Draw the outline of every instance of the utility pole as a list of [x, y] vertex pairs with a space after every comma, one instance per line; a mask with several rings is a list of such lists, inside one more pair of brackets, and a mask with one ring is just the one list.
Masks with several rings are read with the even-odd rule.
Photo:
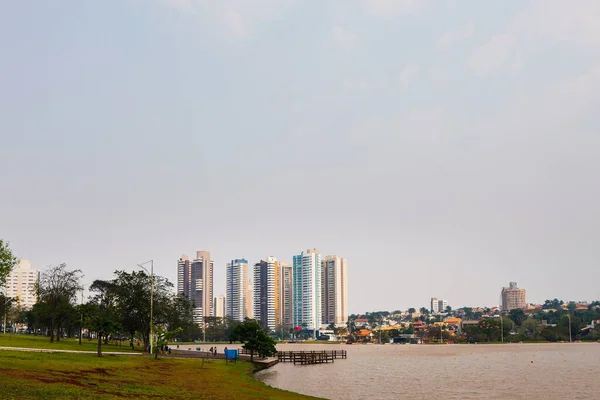
[[154, 281], [153, 264], [153, 260], [151, 260], [151, 288], [150, 293], [151, 297], [150, 302], [150, 349], [151, 355], [153, 352], [153, 320], [153, 299]]
[[572, 339], [571, 324], [571, 318], [570, 314], [567, 314], [567, 316], [569, 320], [569, 342], [572, 343]]
[[83, 316], [83, 288], [82, 286], [81, 295], [81, 302], [80, 317], [80, 321], [79, 340], [79, 345], [83, 344], [82, 343], [82, 334]]
[[150, 260], [143, 263], [137, 265], [141, 268], [148, 272], [147, 269], [143, 267], [143, 264], [147, 264], [149, 261], [151, 264], [151, 269], [150, 273], [151, 277], [150, 298], [150, 338], [149, 336], [150, 344], [150, 352], [152, 355], [153, 349], [153, 301], [154, 281], [153, 264], [153, 260]]
[[8, 302], [7, 291], [7, 287], [5, 283], [4, 288], [4, 309], [3, 328], [3, 334], [6, 335], [7, 314]]

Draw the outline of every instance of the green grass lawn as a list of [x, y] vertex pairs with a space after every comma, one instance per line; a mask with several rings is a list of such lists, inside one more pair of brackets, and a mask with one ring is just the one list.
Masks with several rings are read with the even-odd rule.
[[156, 360], [149, 357], [105, 356], [101, 358], [86, 354], [20, 352], [14, 351], [0, 351], [0, 398], [8, 400], [25, 399], [115, 399], [119, 398], [158, 399], [308, 399], [309, 397], [268, 387], [254, 379], [251, 375], [253, 365], [247, 362], [240, 361], [236, 364], [226, 364], [221, 360], [206, 361], [203, 367], [200, 359], [187, 359], [163, 358]]
[[[49, 337], [28, 335], [20, 335], [0, 334], [0, 347], [6, 346], [9, 347], [20, 347], [46, 349], [74, 350], [89, 351], [97, 351], [97, 341], [94, 339], [89, 341], [84, 338], [81, 345], [78, 344], [78, 339], [70, 338], [63, 338], [58, 342], [50, 343]], [[122, 346], [116, 345], [114, 343], [102, 346], [103, 351], [109, 352], [111, 351], [126, 352], [130, 352], [131, 348], [128, 346], [128, 342], [123, 342]], [[142, 346], [140, 346], [139, 351], [142, 351]]]

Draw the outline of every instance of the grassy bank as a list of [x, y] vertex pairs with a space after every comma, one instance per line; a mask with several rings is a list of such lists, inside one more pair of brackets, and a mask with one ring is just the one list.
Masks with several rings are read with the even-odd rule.
[[[80, 346], [77, 339], [71, 338], [63, 338], [58, 342], [50, 343], [49, 337], [28, 335], [6, 335], [0, 334], [0, 346], [33, 348], [46, 349], [69, 350], [86, 351], [97, 351], [97, 340], [91, 340], [83, 339]], [[113, 344], [103, 345], [102, 347], [103, 351], [110, 352], [128, 352], [132, 351], [127, 342], [123, 342], [121, 346]], [[135, 347], [141, 351], [141, 347]]]
[[228, 364], [220, 360], [206, 361], [202, 369], [200, 359], [171, 359], [165, 358], [154, 360], [148, 357], [107, 356], [100, 358], [88, 354], [48, 353], [36, 353], [5, 351], [0, 351], [0, 398], [5, 399], [109, 399], [123, 398], [160, 399], [310, 399], [308, 397], [268, 387], [254, 379], [251, 375], [253, 365], [247, 362]]

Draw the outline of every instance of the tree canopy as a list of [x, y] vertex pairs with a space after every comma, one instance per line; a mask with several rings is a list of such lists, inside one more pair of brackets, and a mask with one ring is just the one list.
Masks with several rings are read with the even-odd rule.
[[251, 361], [253, 361], [254, 353], [256, 353], [261, 357], [266, 357], [271, 356], [276, 353], [275, 342], [268, 334], [268, 332], [262, 329], [258, 321], [251, 319], [247, 319], [242, 323], [234, 327], [229, 339], [233, 342], [239, 341], [239, 342], [243, 343], [243, 348], [250, 351]]
[[38, 299], [39, 306], [37, 311], [44, 316], [50, 331], [50, 341], [60, 340], [60, 331], [69, 314], [73, 311], [72, 301], [75, 299], [77, 292], [82, 289], [80, 282], [82, 276], [81, 269], [69, 270], [64, 263], [59, 265], [50, 267], [42, 272], [35, 288]]
[[0, 238], [0, 287], [4, 287], [6, 285], [6, 281], [7, 277], [14, 268], [17, 262], [17, 259], [12, 252], [9, 246], [9, 243]]

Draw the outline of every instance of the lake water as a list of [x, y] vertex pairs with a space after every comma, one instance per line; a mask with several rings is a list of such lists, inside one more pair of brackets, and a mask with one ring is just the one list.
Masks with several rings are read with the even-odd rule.
[[348, 359], [337, 360], [333, 363], [305, 366], [282, 363], [256, 374], [256, 378], [271, 386], [304, 394], [333, 399], [458, 399], [600, 399], [600, 344], [596, 343], [533, 344], [409, 345], [277, 345], [278, 350], [348, 350]]

